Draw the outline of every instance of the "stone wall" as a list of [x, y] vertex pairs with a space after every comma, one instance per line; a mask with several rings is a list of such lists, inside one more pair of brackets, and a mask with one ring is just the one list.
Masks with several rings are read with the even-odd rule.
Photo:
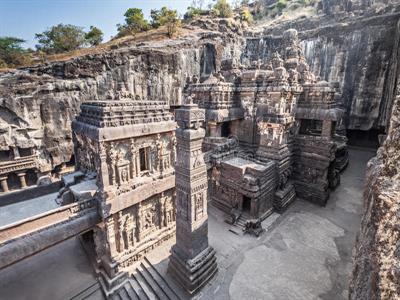
[[60, 62], [54, 62], [23, 69], [0, 75], [0, 146], [7, 147], [7, 138], [2, 138], [2, 134], [7, 134], [11, 124], [23, 131], [27, 140], [33, 140], [38, 150], [40, 172], [48, 171], [61, 164], [70, 160], [73, 153], [71, 130], [71, 122], [79, 111], [80, 104], [84, 101], [102, 99], [121, 99], [133, 96], [151, 100], [161, 100], [175, 106], [182, 103], [182, 92], [188, 76], [204, 76], [218, 68], [221, 60], [230, 58], [240, 52], [241, 26], [239, 22], [227, 22], [223, 19], [206, 23], [204, 30], [191, 30], [181, 38], [172, 40], [150, 41], [143, 43], [134, 43], [123, 45], [118, 49], [104, 51], [103, 53], [87, 55]]
[[298, 30], [302, 48], [312, 73], [324, 80], [331, 82], [339, 82], [339, 89], [342, 95], [341, 100], [346, 110], [345, 119], [345, 124], [348, 129], [366, 130], [386, 128], [388, 121], [388, 116], [393, 100], [390, 96], [393, 94], [392, 79], [394, 60], [393, 50], [398, 42], [399, 32], [396, 25], [400, 17], [399, 6], [395, 6], [395, 8], [377, 13], [366, 11], [364, 16], [355, 16], [351, 14], [342, 14], [333, 18], [325, 15], [309, 18], [302, 18], [267, 27], [260, 33], [250, 33], [245, 52], [242, 57], [243, 63], [247, 64], [254, 60], [267, 58], [278, 48], [281, 41], [280, 36], [285, 29], [294, 28]]
[[[360, 234], [357, 239], [354, 256], [354, 263], [350, 291], [350, 299], [400, 299], [400, 83], [397, 83], [397, 91], [390, 119], [389, 133], [383, 145], [378, 151], [377, 156], [368, 163], [367, 182], [364, 194], [365, 205]], [[397, 48], [397, 55], [400, 55], [400, 48]]]
[[[227, 59], [239, 58], [244, 48], [243, 28], [234, 21], [213, 19], [193, 22], [190, 33], [180, 39], [149, 42], [129, 45], [95, 54], [75, 58], [62, 62], [54, 62], [0, 75], [0, 135], [6, 133], [11, 124], [17, 126], [28, 140], [32, 140], [38, 149], [40, 171], [44, 172], [71, 160], [73, 150], [71, 134], [71, 123], [82, 101], [101, 99], [118, 99], [131, 94], [150, 99], [163, 100], [171, 104], [180, 104], [182, 97], [182, 90], [185, 85], [187, 76], [195, 75], [202, 78], [220, 68], [222, 62]], [[249, 63], [254, 59], [269, 56], [281, 40], [270, 36], [279, 36], [288, 28], [297, 28], [308, 63], [312, 71], [322, 79], [339, 82], [346, 111], [346, 128], [366, 130], [386, 127], [392, 100], [390, 96], [394, 86], [391, 86], [394, 62], [392, 54], [396, 41], [396, 23], [400, 16], [398, 6], [375, 13], [369, 11], [362, 15], [318, 16], [311, 18], [301, 18], [266, 27], [260, 36], [255, 37], [250, 34], [242, 59], [243, 63]], [[0, 146], [7, 146], [7, 140], [0, 138]]]
[[18, 71], [14, 73], [7, 74], [0, 76], [0, 122], [3, 127], [9, 124], [8, 119], [18, 119], [22, 120], [20, 127], [26, 129], [29, 138], [34, 141], [40, 153], [40, 171], [50, 170], [63, 162], [69, 161], [73, 152], [71, 133], [71, 122], [79, 110], [79, 106], [83, 101], [101, 99], [117, 99], [132, 94], [147, 99], [163, 100], [169, 103], [179, 103], [186, 76], [200, 73], [200, 54], [198, 49], [183, 49], [176, 51], [167, 48], [163, 51], [151, 49], [145, 50], [136, 50], [126, 49], [107, 53], [76, 58], [65, 62], [54, 63]]

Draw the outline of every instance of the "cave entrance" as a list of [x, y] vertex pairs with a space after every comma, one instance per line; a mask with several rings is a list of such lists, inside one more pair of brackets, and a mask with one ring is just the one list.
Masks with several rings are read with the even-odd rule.
[[370, 148], [377, 149], [379, 146], [379, 135], [380, 135], [385, 133], [383, 129], [372, 129], [367, 131], [361, 130], [347, 130], [348, 145], [366, 148]]
[[27, 170], [26, 173], [26, 181], [28, 186], [32, 186], [37, 184], [37, 178], [38, 180], [37, 173], [34, 171], [36, 170]]
[[74, 154], [72, 154], [70, 159], [67, 163], [66, 161], [66, 167], [75, 167], [75, 158]]
[[23, 148], [19, 147], [18, 150], [18, 151], [20, 155], [20, 157], [24, 157], [31, 156], [33, 152], [31, 148]]
[[0, 161], [10, 161], [12, 159], [12, 155], [10, 150], [3, 150], [5, 151], [0, 151]]

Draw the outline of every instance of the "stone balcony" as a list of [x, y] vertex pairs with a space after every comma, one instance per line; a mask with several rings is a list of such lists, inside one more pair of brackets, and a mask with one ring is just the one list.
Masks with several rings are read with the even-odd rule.
[[19, 187], [24, 188], [28, 186], [27, 181], [25, 176], [27, 171], [31, 171], [37, 169], [37, 155], [31, 155], [29, 156], [19, 157], [9, 161], [0, 162], [0, 182], [3, 193], [9, 192], [9, 181], [14, 179], [8, 177], [12, 174], [15, 178], [15, 174], [19, 179]]
[[35, 168], [37, 167], [36, 161], [37, 157], [36, 155], [32, 155], [28, 156], [16, 158], [12, 160], [4, 162], [0, 162], [0, 175], [5, 175], [12, 172], [24, 171], [25, 170]]

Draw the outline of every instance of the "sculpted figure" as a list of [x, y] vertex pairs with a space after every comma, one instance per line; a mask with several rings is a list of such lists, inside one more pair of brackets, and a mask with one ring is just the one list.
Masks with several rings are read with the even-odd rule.
[[221, 82], [225, 82], [225, 79], [221, 72], [219, 72], [214, 76]]
[[126, 168], [122, 169], [121, 174], [121, 181], [124, 182], [128, 182], [129, 178], [128, 177], [128, 173], [126, 169], [124, 169]]
[[193, 75], [192, 79], [192, 83], [196, 84], [199, 83], [199, 77], [197, 75]]

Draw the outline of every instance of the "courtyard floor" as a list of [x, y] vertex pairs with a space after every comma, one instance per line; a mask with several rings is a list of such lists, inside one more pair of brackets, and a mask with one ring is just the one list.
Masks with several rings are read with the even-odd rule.
[[[198, 299], [230, 299], [234, 300], [251, 299], [347, 299], [349, 276], [351, 271], [352, 251], [356, 236], [359, 229], [363, 207], [362, 194], [366, 163], [375, 154], [371, 150], [350, 149], [350, 164], [341, 177], [341, 184], [331, 195], [326, 207], [320, 207], [299, 199], [282, 215], [274, 214], [262, 223], [267, 232], [258, 238], [247, 236], [239, 236], [229, 231], [230, 226], [224, 222], [224, 216], [216, 209], [209, 206], [209, 241], [217, 252], [219, 271], [210, 283], [198, 294], [193, 298]], [[0, 299], [67, 299], [94, 283], [96, 279], [89, 262], [77, 239], [72, 239], [16, 264], [0, 272]], [[153, 265], [170, 280], [165, 272], [167, 267], [169, 247], [174, 243], [172, 241], [148, 257]]]

